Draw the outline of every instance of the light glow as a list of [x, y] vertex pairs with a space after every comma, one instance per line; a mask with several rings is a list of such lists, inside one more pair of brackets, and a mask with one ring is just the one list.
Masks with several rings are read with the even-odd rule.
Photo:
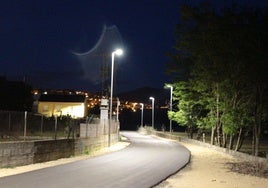
[[113, 52], [114, 53], [119, 56], [121, 56], [123, 54], [123, 50], [122, 49], [118, 49]]
[[154, 102], [155, 98], [153, 97], [148, 98], [151, 100], [152, 100], [152, 127], [154, 130]]

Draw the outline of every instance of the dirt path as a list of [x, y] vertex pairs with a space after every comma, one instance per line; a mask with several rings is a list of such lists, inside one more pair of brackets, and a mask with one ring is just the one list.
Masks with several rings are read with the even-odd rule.
[[253, 176], [240, 174], [239, 173], [231, 172], [226, 164], [228, 162], [233, 162], [238, 161], [231, 157], [229, 155], [196, 145], [190, 144], [180, 143], [187, 147], [191, 152], [192, 156], [190, 164], [176, 174], [172, 176], [165, 181], [156, 187], [159, 188], [220, 188], [268, 188], [268, 178], [261, 178]]

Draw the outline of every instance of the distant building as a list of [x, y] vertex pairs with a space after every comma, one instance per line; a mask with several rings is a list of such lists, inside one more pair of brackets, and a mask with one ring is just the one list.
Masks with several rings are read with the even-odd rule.
[[38, 107], [37, 108], [37, 112], [44, 115], [49, 117], [51, 116], [55, 116], [70, 115], [74, 118], [81, 118], [86, 116], [86, 96], [84, 95], [68, 95], [48, 94], [41, 94], [39, 99], [37, 103]]

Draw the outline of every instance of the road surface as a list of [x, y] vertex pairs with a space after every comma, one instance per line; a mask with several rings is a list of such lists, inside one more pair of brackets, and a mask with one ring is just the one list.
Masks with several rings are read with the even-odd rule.
[[0, 178], [0, 188], [71, 188], [75, 187], [84, 188], [132, 188], [130, 187], [141, 188], [152, 187], [176, 172], [187, 164], [190, 158], [190, 153], [188, 149], [177, 143], [140, 134], [136, 132], [121, 132], [122, 135], [128, 138], [131, 144], [126, 148], [116, 152], [71, 163], [47, 168], [11, 176]]

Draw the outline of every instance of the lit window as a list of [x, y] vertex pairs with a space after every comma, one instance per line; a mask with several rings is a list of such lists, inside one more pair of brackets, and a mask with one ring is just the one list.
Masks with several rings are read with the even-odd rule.
[[43, 112], [47, 112], [48, 111], [48, 107], [49, 106], [45, 105], [43, 107]]
[[57, 112], [60, 112], [61, 111], [61, 107], [62, 106], [58, 105], [55, 107]]

